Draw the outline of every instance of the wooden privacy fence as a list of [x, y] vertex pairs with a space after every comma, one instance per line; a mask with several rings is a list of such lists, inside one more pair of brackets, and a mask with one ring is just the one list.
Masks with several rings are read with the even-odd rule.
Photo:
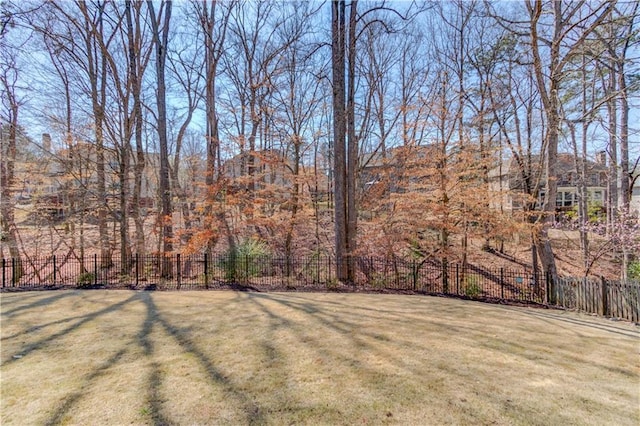
[[602, 316], [620, 318], [635, 322], [640, 322], [640, 282], [628, 281], [609, 281], [602, 278], [584, 278], [556, 277], [550, 299], [551, 303], [561, 307], [597, 314]]

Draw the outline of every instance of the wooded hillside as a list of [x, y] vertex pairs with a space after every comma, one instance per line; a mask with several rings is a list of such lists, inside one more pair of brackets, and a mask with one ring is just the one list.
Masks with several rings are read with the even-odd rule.
[[389, 2], [361, 1], [130, 1], [50, 2], [9, 0], [0, 4], [1, 256], [17, 259], [57, 252], [81, 258], [97, 252], [103, 267], [136, 253], [234, 252], [249, 245], [286, 257], [323, 252], [345, 260], [336, 276], [349, 282], [353, 272], [348, 259], [353, 255], [431, 259], [446, 267], [451, 262], [513, 262], [546, 273], [623, 275], [635, 270], [640, 244], [638, 221], [639, 195], [633, 196], [640, 158], [638, 92], [640, 82], [638, 2], [508, 1]]

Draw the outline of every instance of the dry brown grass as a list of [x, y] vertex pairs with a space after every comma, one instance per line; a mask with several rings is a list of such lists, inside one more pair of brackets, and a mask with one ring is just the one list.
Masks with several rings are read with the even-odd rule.
[[450, 299], [397, 295], [200, 292], [61, 291], [1, 294], [1, 424], [277, 424], [553, 424], [640, 425], [639, 329], [633, 325], [566, 312], [499, 306]]

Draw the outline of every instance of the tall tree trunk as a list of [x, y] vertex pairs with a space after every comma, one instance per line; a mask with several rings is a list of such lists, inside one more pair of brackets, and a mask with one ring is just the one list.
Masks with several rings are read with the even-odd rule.
[[90, 82], [91, 99], [94, 125], [96, 153], [96, 170], [97, 186], [96, 191], [99, 238], [100, 262], [102, 269], [112, 266], [112, 255], [107, 223], [108, 209], [106, 189], [104, 136], [103, 127], [105, 118], [104, 113], [104, 107], [106, 100], [107, 61], [104, 54], [100, 54], [101, 50], [97, 38], [103, 34], [103, 28], [104, 10], [103, 6], [98, 7], [96, 22], [90, 22], [91, 16], [85, 3], [77, 3], [85, 18], [85, 26], [86, 36], [85, 41], [87, 56], [87, 69]]
[[145, 155], [142, 136], [143, 124], [141, 94], [141, 77], [142, 72], [141, 61], [139, 60], [140, 28], [140, 8], [139, 4], [135, 5], [135, 14], [136, 20], [134, 25], [131, 8], [132, 4], [131, 0], [125, 1], [125, 15], [127, 27], [127, 34], [129, 61], [129, 78], [131, 83], [130, 88], [133, 99], [133, 112], [131, 116], [134, 126], [135, 150], [134, 181], [132, 194], [131, 209], [135, 227], [135, 239], [136, 253], [140, 255], [144, 255], [146, 251], [145, 243], [144, 224], [141, 208], [142, 180], [145, 167]]
[[[291, 216], [289, 220], [289, 225], [286, 232], [285, 241], [285, 254], [287, 265], [287, 276], [290, 275], [293, 252], [292, 242], [299, 208], [299, 202], [300, 185], [299, 181], [300, 167], [300, 152], [301, 138], [296, 135], [293, 142], [294, 151], [293, 178], [293, 183], [291, 191], [291, 201], [292, 205]], [[288, 161], [285, 158], [284, 161]]]
[[[167, 54], [169, 28], [172, 6], [172, 2], [168, 0], [163, 1], [161, 5], [160, 16], [156, 17], [154, 10], [153, 1], [149, 0], [147, 3], [149, 10], [156, 55], [157, 103], [158, 121], [157, 125], [159, 141], [160, 161], [160, 169], [159, 188], [161, 200], [161, 217], [163, 233], [163, 243], [162, 250], [165, 256], [170, 254], [173, 250], [172, 197], [170, 185], [167, 128], [165, 71]], [[172, 276], [170, 262], [163, 262], [163, 276]], [[159, 26], [159, 20], [164, 16], [164, 21], [161, 34]], [[161, 13], [164, 8], [164, 15]]]
[[349, 18], [347, 72], [348, 80], [348, 94], [346, 108], [347, 130], [347, 165], [346, 174], [347, 196], [347, 230], [346, 234], [347, 266], [347, 280], [352, 283], [355, 279], [355, 266], [353, 260], [353, 255], [355, 254], [357, 241], [357, 211], [356, 198], [357, 190], [356, 186], [358, 171], [358, 143], [355, 126], [355, 84], [356, 50], [356, 28], [357, 0], [352, 0], [350, 8]]
[[[586, 158], [586, 153], [579, 149], [576, 134], [575, 123], [569, 122], [568, 124], [571, 135], [571, 141], [574, 159], [574, 166], [577, 172], [577, 179], [576, 186], [578, 198], [578, 220], [580, 245], [582, 252], [582, 260], [585, 277], [589, 267], [589, 243], [587, 227], [589, 219], [588, 216], [588, 194], [586, 181], [587, 177]], [[584, 94], [584, 85], [583, 87], [583, 112], [586, 107], [586, 98]], [[582, 131], [583, 142], [586, 137], [586, 126], [583, 126]], [[583, 143], [582, 148], [587, 149]], [[583, 74], [583, 83], [585, 82]]]
[[563, 29], [561, 6], [560, 2], [553, 2], [554, 30], [554, 37], [551, 43], [549, 64], [548, 69], [552, 71], [547, 75], [540, 55], [539, 48], [540, 39], [537, 30], [538, 22], [542, 14], [542, 0], [536, 0], [530, 11], [531, 15], [530, 32], [535, 76], [539, 91], [543, 101], [545, 117], [547, 121], [547, 129], [544, 142], [546, 148], [545, 169], [546, 180], [545, 189], [545, 197], [543, 201], [543, 225], [536, 228], [535, 240], [538, 253], [544, 272], [549, 276], [556, 276], [556, 270], [555, 259], [548, 233], [548, 229], [555, 219], [555, 215], [557, 188], [557, 161], [558, 135], [560, 122], [558, 93], [560, 76], [558, 71], [560, 46], [560, 34]]
[[[120, 186], [119, 191], [119, 205], [120, 215], [119, 220], [120, 224], [119, 228], [120, 246], [120, 263], [121, 273], [124, 275], [128, 273], [129, 263], [131, 256], [131, 252], [129, 242], [128, 220], [129, 216], [128, 211], [128, 202], [127, 204], [129, 189], [129, 170], [130, 166], [129, 155], [129, 151], [127, 146], [124, 142], [129, 143], [131, 134], [125, 136], [123, 143], [120, 147], [120, 161], [118, 173]], [[128, 134], [131, 131], [127, 130]]]
[[349, 277], [346, 261], [347, 249], [347, 201], [346, 178], [346, 142], [345, 75], [345, 0], [333, 0], [332, 5], [332, 66], [333, 100], [334, 178], [335, 249], [336, 255], [336, 275], [338, 280], [347, 281]]
[[[18, 243], [17, 227], [15, 221], [15, 207], [13, 193], [13, 188], [15, 181], [15, 167], [17, 156], [17, 132], [19, 105], [15, 96], [14, 87], [6, 75], [2, 75], [0, 79], [2, 83], [4, 95], [8, 98], [9, 107], [7, 124], [0, 127], [0, 161], [0, 228], [1, 236], [8, 247], [10, 257], [15, 260], [12, 279], [18, 281], [23, 274], [23, 268]], [[5, 253], [0, 253], [1, 258]]]
[[620, 185], [622, 210], [628, 213], [630, 206], [631, 192], [629, 168], [629, 113], [628, 92], [625, 73], [625, 55], [619, 60], [618, 75], [618, 84], [620, 108], [620, 164], [621, 168]]
[[609, 164], [608, 205], [607, 209], [608, 217], [608, 228], [611, 233], [617, 219], [618, 199], [618, 159], [617, 102], [616, 89], [617, 91], [616, 65], [613, 59], [610, 64], [606, 91], [608, 99], [607, 101], [609, 145], [608, 152], [610, 161]]
[[[223, 211], [214, 216], [213, 207], [213, 202], [215, 195], [214, 184], [219, 176], [220, 155], [219, 122], [217, 110], [216, 92], [217, 72], [220, 59], [223, 52], [230, 13], [230, 8], [222, 11], [223, 15], [220, 20], [216, 19], [219, 6], [219, 2], [215, 0], [201, 2], [201, 6], [197, 7], [197, 11], [201, 25], [201, 30], [204, 36], [205, 85], [206, 137], [206, 164], [205, 179], [207, 203], [205, 213], [205, 226], [213, 228], [215, 216], [221, 224], [225, 220]], [[210, 255], [213, 250], [217, 239], [213, 233], [206, 243], [206, 250]], [[218, 25], [218, 30], [216, 33], [216, 25]]]

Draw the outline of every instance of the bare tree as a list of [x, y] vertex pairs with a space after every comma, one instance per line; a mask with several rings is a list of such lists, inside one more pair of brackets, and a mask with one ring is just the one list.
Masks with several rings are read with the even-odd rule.
[[[80, 18], [75, 17], [61, 5], [55, 7], [65, 19], [65, 25], [70, 25], [69, 31], [65, 37], [74, 33], [81, 35], [79, 42], [83, 44], [79, 46], [81, 53], [76, 58], [79, 65], [84, 68], [89, 85], [96, 151], [96, 172], [97, 176], [96, 195], [98, 202], [97, 208], [101, 266], [108, 267], [112, 265], [112, 254], [113, 248], [109, 239], [107, 223], [108, 219], [108, 212], [105, 170], [105, 138], [104, 134], [105, 114], [105, 109], [107, 97], [107, 84], [108, 65], [106, 56], [102, 55], [101, 45], [108, 45], [104, 38], [110, 38], [105, 33], [105, 12], [104, 3], [98, 3], [94, 9], [89, 9], [86, 3], [78, 2], [77, 6], [80, 13]], [[71, 50], [75, 43], [67, 48]]]
[[347, 189], [347, 135], [346, 90], [345, 70], [347, 34], [346, 29], [346, 5], [344, 0], [332, 1], [332, 72], [333, 94], [333, 153], [334, 165], [333, 169], [334, 177], [335, 246], [338, 280], [347, 281], [352, 278], [346, 261], [349, 253], [348, 216], [349, 211], [347, 205], [348, 194]]
[[[152, 49], [144, 49], [145, 42], [143, 34], [143, 26], [141, 22], [143, 15], [141, 2], [133, 2], [126, 0], [124, 13], [126, 22], [126, 33], [129, 64], [128, 75], [129, 88], [133, 103], [129, 123], [129, 132], [133, 131], [135, 142], [134, 173], [134, 183], [132, 193], [131, 207], [136, 233], [135, 239], [136, 253], [143, 255], [146, 251], [144, 225], [140, 207], [141, 203], [142, 183], [146, 160], [143, 142], [143, 131], [144, 121], [142, 111], [142, 84], [144, 75]], [[149, 52], [145, 54], [141, 52]]]
[[192, 202], [188, 198], [188, 189], [181, 183], [180, 172], [182, 167], [183, 147], [192, 120], [200, 102], [203, 83], [202, 72], [203, 68], [201, 59], [202, 53], [197, 35], [193, 38], [193, 33], [183, 32], [178, 34], [168, 57], [168, 64], [171, 71], [171, 76], [178, 84], [178, 95], [183, 101], [184, 106], [174, 107], [170, 124], [173, 144], [171, 152], [173, 157], [170, 166], [171, 188], [179, 204], [176, 210], [181, 210], [184, 228], [181, 233], [181, 239], [184, 244], [188, 244], [192, 234]]
[[0, 118], [4, 124], [0, 128], [0, 223], [0, 241], [8, 246], [9, 254], [16, 261], [13, 272], [13, 280], [19, 280], [23, 272], [18, 240], [17, 228], [15, 221], [15, 202], [14, 197], [15, 171], [17, 156], [17, 145], [19, 122], [19, 114], [22, 100], [18, 92], [19, 72], [16, 57], [16, 50], [12, 49], [2, 36], [0, 40], [0, 96], [2, 100], [2, 109], [0, 113]]
[[291, 259], [293, 255], [294, 232], [297, 225], [299, 213], [302, 208], [302, 192], [305, 182], [303, 170], [303, 155], [313, 137], [313, 122], [320, 106], [322, 89], [314, 74], [317, 64], [312, 54], [316, 44], [309, 37], [301, 38], [305, 28], [310, 26], [313, 18], [318, 9], [309, 4], [301, 4], [292, 14], [292, 18], [281, 28], [282, 40], [290, 40], [284, 52], [285, 58], [275, 81], [273, 106], [276, 112], [273, 125], [278, 133], [283, 136], [285, 145], [284, 166], [290, 172], [292, 181], [289, 198], [290, 216], [284, 236], [284, 249], [287, 260], [287, 274], [291, 269]]
[[[206, 118], [206, 152], [207, 164], [205, 181], [208, 201], [205, 216], [205, 228], [214, 228], [214, 216], [220, 221], [225, 221], [224, 212], [218, 212], [216, 216], [212, 210], [212, 204], [214, 196], [214, 183], [220, 176], [221, 157], [220, 146], [220, 132], [217, 93], [217, 82], [219, 78], [219, 65], [223, 55], [229, 20], [232, 8], [230, 4], [223, 4], [215, 0], [201, 2], [197, 0], [193, 2], [195, 13], [200, 25], [199, 29], [203, 37], [204, 51], [204, 83], [205, 91], [204, 95]], [[212, 251], [216, 241], [213, 234], [209, 234], [207, 245], [208, 252]], [[229, 242], [233, 241], [229, 235]]]
[[[147, 2], [155, 52], [156, 88], [157, 128], [160, 153], [160, 171], [159, 189], [161, 201], [160, 218], [162, 225], [163, 251], [166, 255], [173, 251], [172, 198], [170, 183], [170, 173], [168, 149], [167, 124], [166, 90], [165, 75], [172, 8], [172, 2], [167, 0], [162, 2], [157, 15], [152, 1]], [[163, 275], [171, 275], [168, 263], [163, 263]]]

